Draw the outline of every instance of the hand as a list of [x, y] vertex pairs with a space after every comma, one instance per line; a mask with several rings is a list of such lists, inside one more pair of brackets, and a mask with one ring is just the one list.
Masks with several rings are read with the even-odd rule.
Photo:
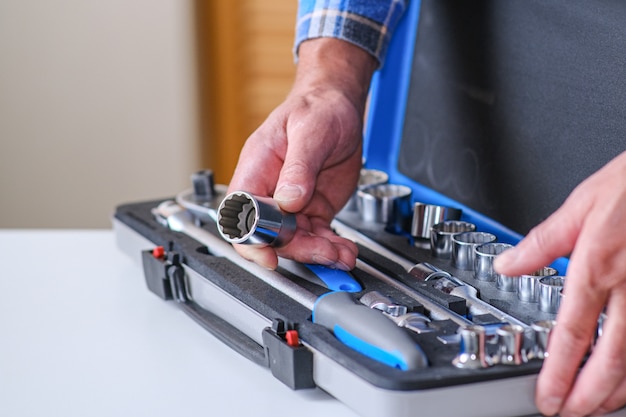
[[278, 255], [309, 263], [315, 263], [347, 270], [352, 269], [356, 261], [357, 249], [353, 242], [335, 235], [330, 228], [330, 222], [347, 201], [356, 188], [361, 165], [362, 151], [362, 132], [364, 107], [371, 76], [377, 64], [374, 58], [358, 47], [337, 39], [320, 38], [301, 43], [297, 74], [292, 90], [286, 99], [248, 139], [241, 152], [238, 164], [229, 186], [229, 192], [243, 190], [258, 196], [272, 196], [282, 210], [296, 214], [297, 230], [291, 242], [281, 248], [235, 245], [235, 249], [244, 257], [270, 269], [276, 268]]
[[[536, 403], [541, 412], [547, 415], [559, 414], [564, 417], [607, 413], [626, 404], [626, 321], [623, 317], [626, 306], [626, 153], [624, 152], [578, 186], [559, 210], [529, 233], [516, 248], [506, 251], [497, 258], [495, 267], [499, 272], [509, 275], [528, 273], [550, 263], [558, 257], [571, 253], [564, 291], [564, 295], [557, 318], [557, 324], [549, 342], [549, 356], [544, 363], [536, 386]], [[598, 316], [606, 305], [608, 315], [603, 327], [603, 333], [582, 370], [578, 373], [581, 361], [590, 348], [596, 329]]]

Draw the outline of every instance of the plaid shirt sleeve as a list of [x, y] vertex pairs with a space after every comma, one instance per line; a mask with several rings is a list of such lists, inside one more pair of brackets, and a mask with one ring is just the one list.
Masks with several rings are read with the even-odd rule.
[[373, 55], [382, 66], [391, 36], [406, 7], [408, 0], [300, 0], [299, 3], [294, 52], [296, 59], [300, 43], [308, 39], [323, 37], [331, 37], [344, 40], [361, 47]]

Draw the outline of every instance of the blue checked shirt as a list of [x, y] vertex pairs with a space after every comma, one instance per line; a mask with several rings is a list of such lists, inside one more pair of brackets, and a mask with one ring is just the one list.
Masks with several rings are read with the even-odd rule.
[[299, 44], [308, 39], [323, 37], [331, 37], [341, 39], [359, 46], [371, 53], [382, 65], [389, 41], [394, 30], [407, 5], [408, 0], [300, 0], [299, 4], [294, 52], [297, 56]]

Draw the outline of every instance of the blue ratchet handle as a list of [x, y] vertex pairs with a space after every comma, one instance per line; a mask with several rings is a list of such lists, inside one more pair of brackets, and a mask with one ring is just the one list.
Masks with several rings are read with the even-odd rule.
[[326, 287], [332, 291], [361, 292], [362, 287], [348, 272], [341, 270], [329, 268], [318, 264], [304, 264], [307, 269], [314, 273], [317, 277], [323, 281]]
[[356, 302], [348, 292], [330, 292], [317, 299], [313, 309], [313, 322], [321, 325], [332, 331], [339, 341], [351, 348], [377, 361], [392, 367], [407, 371], [428, 367], [428, 359], [420, 347], [405, 330], [399, 327], [391, 320], [383, 315], [383, 313]]

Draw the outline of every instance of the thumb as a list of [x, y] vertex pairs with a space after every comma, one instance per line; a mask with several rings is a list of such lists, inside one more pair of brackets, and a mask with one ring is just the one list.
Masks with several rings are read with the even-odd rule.
[[311, 143], [322, 143], [310, 140], [312, 136], [307, 135], [308, 139], [302, 140], [291, 138], [289, 144], [276, 186], [276, 190], [273, 196], [275, 200], [283, 210], [294, 213], [300, 211], [308, 204], [312, 197], [316, 187], [317, 179], [319, 173], [328, 155], [326, 150], [318, 146], [317, 147]]
[[286, 159], [283, 168], [280, 173], [276, 191], [273, 196], [275, 200], [283, 210], [294, 213], [303, 209], [310, 200], [314, 192], [317, 176], [319, 170], [315, 167], [308, 164], [306, 160], [300, 159], [295, 160]]

